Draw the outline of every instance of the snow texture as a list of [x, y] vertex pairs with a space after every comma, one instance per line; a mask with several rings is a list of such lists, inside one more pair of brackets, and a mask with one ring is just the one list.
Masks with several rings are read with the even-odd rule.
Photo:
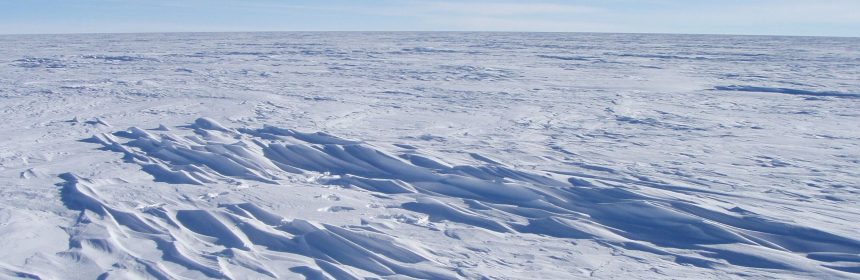
[[189, 34], [14, 35], [0, 38], [0, 217], [0, 278], [61, 279], [570, 279], [587, 278], [654, 279], [766, 279], [777, 278], [848, 279], [860, 277], [860, 79], [860, 39], [691, 35], [510, 33], [213, 33]]

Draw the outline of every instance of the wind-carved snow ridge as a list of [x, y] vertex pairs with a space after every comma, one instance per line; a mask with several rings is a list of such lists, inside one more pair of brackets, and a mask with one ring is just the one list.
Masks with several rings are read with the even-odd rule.
[[[323, 184], [344, 186], [382, 195], [410, 198], [398, 207], [429, 216], [430, 221], [456, 223], [504, 234], [535, 234], [552, 238], [594, 240], [606, 246], [646, 252], [673, 258], [676, 263], [706, 268], [733, 266], [794, 271], [832, 276], [860, 274], [860, 240], [759, 215], [718, 199], [726, 194], [667, 184], [590, 176], [571, 171], [540, 174], [518, 170], [476, 154], [472, 155], [487, 164], [454, 166], [412, 150], [397, 157], [361, 141], [344, 139], [323, 133], [306, 133], [271, 126], [232, 129], [204, 117], [187, 126], [196, 135], [180, 137], [168, 131], [150, 131], [133, 127], [125, 131], [95, 136], [87, 141], [101, 144], [107, 150], [123, 153], [127, 161], [138, 164], [157, 181], [180, 184], [204, 184], [244, 180], [283, 185], [290, 175], [328, 173], [317, 181]], [[418, 278], [458, 278], [446, 266], [433, 262], [421, 248], [404, 245], [396, 238], [379, 232], [359, 231], [297, 219], [288, 221], [252, 203], [227, 204], [215, 209], [186, 209], [158, 207], [137, 211], [106, 203], [98, 197], [99, 183], [64, 174], [63, 199], [68, 208], [82, 211], [78, 223], [70, 228], [70, 259], [110, 272], [104, 260], [110, 258], [122, 259], [125, 265], [138, 265], [157, 278], [173, 278], [177, 270], [193, 270], [215, 278], [230, 278], [231, 267], [240, 266], [274, 278], [277, 273], [265, 265], [273, 252], [289, 254], [311, 259], [307, 267], [290, 270], [308, 275], [325, 275], [338, 279], [356, 278], [360, 275], [405, 275]], [[145, 250], [160, 250], [170, 264], [136, 257], [138, 248], [127, 248], [125, 239], [149, 240], [155, 245]]]
[[819, 97], [829, 97], [852, 98], [860, 98], [860, 93], [829, 91], [816, 91], [799, 89], [775, 87], [747, 86], [735, 85], [731, 85], [729, 86], [718, 86], [714, 87], [715, 90], [730, 91], [750, 92], [773, 93], [792, 95]]
[[[62, 175], [62, 200], [68, 208], [81, 211], [76, 223], [67, 229], [70, 236], [69, 250], [58, 254], [60, 262], [73, 262], [83, 279], [106, 279], [110, 277], [124, 279], [148, 276], [158, 279], [177, 279], [185, 277], [236, 278], [231, 271], [251, 271], [265, 277], [279, 278], [278, 260], [304, 259], [310, 266], [289, 268], [293, 272], [337, 279], [358, 279], [365, 275], [401, 275], [426, 279], [454, 279], [450, 273], [429, 267], [423, 249], [403, 244], [396, 238], [376, 232], [349, 229], [298, 219], [288, 220], [250, 203], [225, 204], [213, 209], [179, 209], [175, 207], [155, 206], [138, 209], [126, 209], [121, 206], [111, 204], [99, 197], [97, 189], [112, 186], [111, 180], [89, 180], [67, 173]], [[146, 259], [140, 256], [151, 256], [153, 251], [159, 251], [162, 259]], [[142, 267], [136, 271], [125, 268]]]

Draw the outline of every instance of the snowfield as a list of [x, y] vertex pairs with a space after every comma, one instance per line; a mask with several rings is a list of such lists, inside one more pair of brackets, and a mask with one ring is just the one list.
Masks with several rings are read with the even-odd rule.
[[860, 38], [538, 33], [254, 33], [31, 35], [0, 36], [0, 278], [67, 279], [568, 279], [769, 279], [773, 278], [860, 279]]

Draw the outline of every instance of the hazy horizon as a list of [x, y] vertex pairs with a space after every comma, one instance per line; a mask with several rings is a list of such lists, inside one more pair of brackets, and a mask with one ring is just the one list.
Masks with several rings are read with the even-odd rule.
[[55, 0], [36, 0], [32, 1], [8, 1], [0, 4], [0, 34], [153, 33], [196, 32], [312, 32], [345, 31], [376, 32], [421, 31], [537, 32], [684, 34], [860, 37], [860, 19], [854, 11], [860, 10], [860, 2], [844, 0], [805, 1], [787, 0], [722, 1], [718, 3], [670, 0], [560, 1], [545, 1], [526, 3], [507, 1], [332, 1], [328, 2], [255, 0], [251, 1], [219, 0], [210, 1], [194, 0], [178, 3], [162, 0], [147, 1], [119, 0], [86, 0], [71, 2]]
[[123, 35], [146, 34], [213, 34], [226, 33], [224, 34], [237, 33], [498, 33], [502, 34], [507, 33], [544, 33], [551, 34], [555, 33], [566, 34], [619, 34], [642, 35], [662, 35], [715, 36], [740, 36], [763, 37], [807, 37], [840, 38], [851, 39], [860, 38], [860, 36], [818, 35], [796, 35], [762, 34], [741, 34], [719, 33], [671, 33], [649, 32], [601, 32], [579, 31], [494, 31], [472, 30], [240, 30], [236, 31], [151, 31], [129, 32], [80, 32], [58, 33], [0, 33], [0, 36], [28, 36], [51, 35]]

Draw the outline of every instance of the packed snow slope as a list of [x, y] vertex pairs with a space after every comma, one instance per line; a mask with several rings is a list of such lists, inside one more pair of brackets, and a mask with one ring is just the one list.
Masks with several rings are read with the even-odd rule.
[[213, 33], [209, 34], [165, 34], [0, 36], [0, 278], [71, 279], [562, 279], [594, 278], [635, 279], [860, 279], [860, 38], [833, 38], [606, 34], [501, 33]]

